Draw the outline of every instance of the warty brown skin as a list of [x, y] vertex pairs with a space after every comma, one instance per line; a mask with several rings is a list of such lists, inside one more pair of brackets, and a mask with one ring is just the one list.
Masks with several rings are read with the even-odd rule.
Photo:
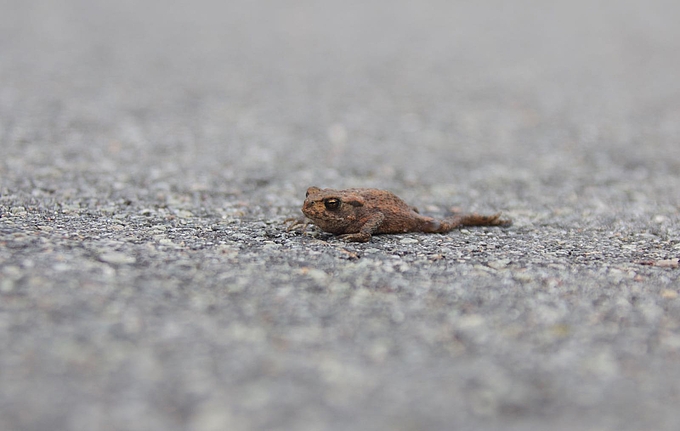
[[310, 187], [307, 191], [302, 211], [314, 224], [324, 231], [338, 235], [346, 241], [368, 242], [373, 234], [389, 234], [411, 232], [444, 233], [463, 226], [507, 226], [511, 224], [510, 220], [500, 218], [500, 213], [488, 216], [476, 214], [455, 215], [444, 219], [437, 219], [419, 214], [416, 208], [410, 206], [391, 192], [377, 189], [359, 188], [339, 190]]

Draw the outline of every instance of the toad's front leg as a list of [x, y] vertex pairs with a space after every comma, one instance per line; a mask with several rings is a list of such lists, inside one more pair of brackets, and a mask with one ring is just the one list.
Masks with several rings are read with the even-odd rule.
[[384, 214], [378, 213], [369, 218], [360, 228], [359, 232], [355, 233], [345, 234], [339, 236], [339, 238], [345, 241], [350, 242], [368, 242], [371, 238], [372, 235], [378, 228], [381, 225], [385, 218]]
[[307, 228], [312, 222], [311, 220], [304, 216], [300, 217], [294, 217], [286, 218], [283, 222], [284, 225], [286, 225], [286, 231], [289, 232], [293, 230], [300, 230], [301, 232], [305, 232]]

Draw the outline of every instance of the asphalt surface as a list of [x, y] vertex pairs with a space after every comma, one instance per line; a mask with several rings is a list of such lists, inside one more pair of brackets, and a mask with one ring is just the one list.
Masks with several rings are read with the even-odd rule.
[[[33, 430], [679, 430], [680, 423], [680, 2], [492, 1], [294, 1], [163, 1], [2, 0], [0, 19], [0, 430]], [[334, 187], [377, 187], [391, 190], [427, 214], [443, 216], [451, 207], [482, 212], [502, 211], [516, 222], [509, 228], [471, 228], [440, 235], [413, 234], [377, 236], [368, 244], [345, 244], [317, 230], [286, 231], [285, 218], [298, 216], [307, 186]]]

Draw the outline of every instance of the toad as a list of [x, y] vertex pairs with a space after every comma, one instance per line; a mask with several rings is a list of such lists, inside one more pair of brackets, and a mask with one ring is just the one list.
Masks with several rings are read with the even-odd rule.
[[463, 226], [509, 226], [512, 220], [501, 218], [499, 213], [493, 215], [467, 214], [455, 214], [447, 218], [437, 219], [419, 214], [417, 208], [410, 206], [391, 192], [383, 190], [366, 188], [355, 188], [339, 190], [310, 187], [307, 191], [302, 211], [307, 218], [322, 230], [339, 236], [343, 240], [351, 242], [368, 242], [373, 234], [390, 234], [411, 232], [444, 233]]

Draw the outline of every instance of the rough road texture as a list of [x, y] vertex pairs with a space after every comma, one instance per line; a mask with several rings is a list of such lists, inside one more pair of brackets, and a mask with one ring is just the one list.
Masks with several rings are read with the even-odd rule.
[[[0, 430], [574, 430], [680, 430], [680, 112], [680, 2], [504, 1], [178, 1], [2, 0], [0, 22]], [[429, 214], [444, 215], [450, 205], [481, 213], [501, 211], [515, 221], [513, 227], [462, 230], [443, 235], [410, 234], [375, 237], [369, 244], [345, 244], [315, 230], [305, 235], [284, 230], [283, 219], [296, 215], [309, 186], [387, 188]]]

